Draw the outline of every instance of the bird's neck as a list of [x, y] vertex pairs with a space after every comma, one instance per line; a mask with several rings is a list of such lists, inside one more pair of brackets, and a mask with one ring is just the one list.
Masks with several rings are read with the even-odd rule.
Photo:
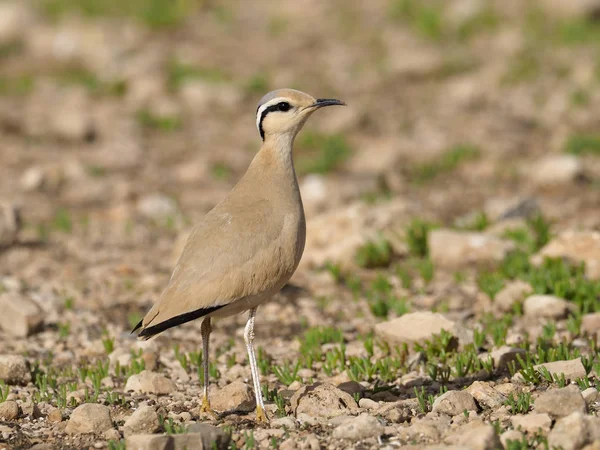
[[268, 167], [270, 173], [278, 173], [295, 181], [296, 179], [292, 154], [295, 135], [287, 134], [271, 135], [267, 136], [260, 150], [255, 157], [251, 166], [258, 164], [263, 170]]

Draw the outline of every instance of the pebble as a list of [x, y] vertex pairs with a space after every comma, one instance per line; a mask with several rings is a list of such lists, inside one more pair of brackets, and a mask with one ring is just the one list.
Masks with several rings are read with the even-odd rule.
[[140, 373], [129, 377], [126, 383], [125, 390], [143, 393], [160, 394], [169, 394], [175, 391], [176, 387], [173, 381], [155, 372], [145, 370]]
[[6, 384], [17, 385], [25, 385], [31, 381], [31, 375], [27, 361], [22, 356], [16, 355], [0, 355], [0, 380], [4, 381]]
[[564, 258], [579, 263], [584, 261], [586, 276], [592, 279], [600, 279], [600, 231], [565, 231], [554, 238], [535, 255], [530, 260], [535, 264], [541, 264], [546, 257], [557, 258]]
[[505, 449], [509, 448], [509, 444], [512, 442], [522, 442], [524, 436], [522, 432], [512, 429], [514, 430], [508, 430], [503, 433], [500, 437], [500, 440], [502, 444]]
[[534, 412], [524, 415], [516, 415], [511, 418], [511, 423], [513, 427], [529, 434], [534, 434], [540, 431], [545, 433], [549, 432], [552, 425], [552, 418], [546, 413], [532, 413]]
[[440, 267], [451, 268], [453, 271], [464, 266], [493, 264], [502, 261], [509, 251], [514, 250], [514, 243], [494, 236], [476, 232], [471, 232], [459, 231], [448, 229], [438, 229], [430, 231], [428, 240], [430, 255], [432, 261], [436, 267]]
[[597, 334], [600, 329], [600, 312], [595, 312], [593, 313], [589, 313], [582, 316], [581, 321], [581, 332], [586, 335], [593, 336]]
[[559, 418], [564, 417], [576, 412], [583, 413], [587, 413], [587, 408], [586, 403], [578, 387], [573, 384], [564, 388], [550, 389], [542, 393], [539, 397], [534, 400], [534, 411], [538, 413], [546, 413], [555, 418]]
[[256, 406], [254, 394], [248, 385], [240, 381], [234, 381], [221, 389], [211, 394], [210, 399], [211, 403], [211, 407], [218, 411], [252, 411]]
[[203, 423], [194, 423], [188, 427], [187, 433], [200, 434], [202, 442], [205, 449], [210, 449], [223, 450], [228, 449], [231, 436], [220, 428], [215, 426]]
[[529, 176], [533, 184], [540, 187], [547, 187], [567, 184], [573, 182], [582, 174], [583, 166], [579, 158], [573, 155], [551, 155], [543, 158], [534, 165], [529, 173]]
[[0, 310], [2, 313], [0, 316], [0, 326], [7, 334], [17, 337], [26, 337], [40, 329], [43, 324], [44, 314], [38, 305], [32, 300], [22, 295], [15, 293], [4, 293], [0, 295]]
[[582, 395], [588, 406], [593, 404], [599, 401], [600, 399], [600, 393], [595, 387], [591, 387], [582, 391]]
[[7, 420], [14, 420], [18, 417], [19, 413], [19, 405], [14, 401], [8, 400], [0, 403], [0, 418]]
[[69, 434], [92, 433], [102, 433], [114, 427], [113, 426], [109, 408], [104, 405], [87, 403], [79, 406], [72, 412], [65, 429], [65, 432]]
[[298, 418], [300, 414], [304, 414], [312, 418], [330, 418], [347, 414], [358, 409], [358, 405], [352, 396], [330, 384], [323, 384], [317, 383], [310, 386], [305, 386], [294, 393], [290, 400], [292, 410]]
[[173, 441], [172, 436], [162, 435], [143, 434], [141, 435], [135, 435], [126, 437], [126, 441], [125, 442], [127, 450], [162, 450], [173, 449]]
[[461, 433], [461, 434], [457, 441], [457, 444], [466, 446], [470, 450], [496, 450], [501, 448], [501, 443], [499, 438], [494, 429], [491, 425], [479, 425], [474, 428]]
[[141, 405], [125, 422], [123, 428], [123, 432], [126, 437], [131, 435], [147, 433], [153, 433], [159, 430], [160, 426], [158, 414], [153, 407], [146, 405]]
[[509, 363], [517, 360], [517, 355], [523, 356], [526, 352], [523, 348], [507, 346], [503, 346], [489, 353], [493, 360], [496, 371], [502, 371], [507, 368]]
[[379, 406], [378, 402], [372, 400], [367, 398], [361, 398], [358, 403], [358, 404], [360, 408], [369, 409], [375, 409], [379, 407]]
[[493, 306], [495, 311], [502, 313], [511, 312], [514, 304], [521, 301], [529, 294], [533, 292], [533, 290], [529, 283], [519, 280], [508, 282], [494, 297]]
[[573, 381], [577, 379], [586, 377], [587, 373], [585, 367], [584, 367], [580, 357], [572, 360], [562, 361], [557, 361], [535, 365], [534, 368], [538, 370], [542, 367], [546, 368], [551, 375], [564, 375], [565, 379]]
[[172, 198], [160, 193], [156, 193], [154, 194], [149, 194], [139, 199], [137, 203], [137, 210], [139, 214], [148, 219], [157, 220], [163, 220], [175, 216], [178, 212], [178, 208], [176, 203]]
[[296, 421], [291, 417], [283, 417], [279, 418], [272, 419], [270, 425], [274, 428], [286, 428], [289, 430], [294, 430], [297, 428]]
[[450, 333], [454, 336], [454, 345], [467, 343], [472, 341], [472, 334], [460, 324], [448, 319], [439, 313], [425, 311], [405, 314], [400, 317], [386, 322], [382, 322], [375, 325], [375, 333], [381, 338], [391, 345], [401, 345], [405, 343], [411, 346], [415, 343], [422, 343], [433, 338], [443, 330]]
[[524, 310], [524, 315], [533, 317], [559, 319], [565, 317], [569, 311], [569, 303], [564, 299], [550, 295], [531, 295], [525, 299], [523, 311]]
[[506, 397], [491, 387], [488, 382], [474, 381], [465, 391], [472, 395], [480, 406], [484, 406], [491, 409], [496, 408], [504, 404]]
[[436, 398], [434, 402], [431, 411], [446, 414], [452, 416], [462, 414], [465, 410], [470, 411], [476, 411], [477, 409], [473, 396], [465, 391], [449, 391]]
[[333, 430], [332, 437], [336, 439], [346, 439], [354, 442], [373, 437], [377, 437], [384, 433], [384, 426], [374, 417], [365, 413], [360, 415], [339, 425]]

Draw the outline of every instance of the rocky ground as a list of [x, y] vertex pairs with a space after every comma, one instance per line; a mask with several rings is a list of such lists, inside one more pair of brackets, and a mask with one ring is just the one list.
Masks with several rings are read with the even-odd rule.
[[[0, 448], [73, 449], [259, 448], [304, 449], [600, 449], [600, 359], [597, 336], [600, 325], [600, 40], [599, 3], [594, 0], [557, 1], [416, 0], [253, 2], [182, 0], [176, 1], [12, 0], [0, 4]], [[308, 222], [306, 253], [295, 277], [279, 296], [259, 310], [255, 330], [270, 425], [256, 425], [249, 367], [242, 338], [243, 316], [214, 322], [210, 369], [213, 415], [199, 413], [202, 396], [200, 323], [190, 323], [145, 343], [128, 333], [163, 290], [190, 227], [230, 190], [260, 146], [254, 115], [256, 102], [266, 91], [285, 86], [347, 101], [349, 108], [322, 111], [311, 119], [298, 138], [295, 155]]]

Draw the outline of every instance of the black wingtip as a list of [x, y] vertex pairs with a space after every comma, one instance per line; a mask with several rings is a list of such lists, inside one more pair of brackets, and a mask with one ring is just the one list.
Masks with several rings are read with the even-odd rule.
[[135, 333], [136, 331], [142, 327], [143, 319], [142, 320], [141, 319], [133, 329], [131, 332], [131, 334]]

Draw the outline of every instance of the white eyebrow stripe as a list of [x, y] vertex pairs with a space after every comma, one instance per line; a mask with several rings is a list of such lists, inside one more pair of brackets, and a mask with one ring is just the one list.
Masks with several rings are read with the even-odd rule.
[[260, 122], [262, 114], [267, 108], [276, 104], [280, 102], [287, 101], [285, 102], [289, 101], [284, 97], [278, 97], [273, 99], [272, 99], [260, 106], [260, 107], [257, 112], [256, 123], [257, 128], [260, 132]]

